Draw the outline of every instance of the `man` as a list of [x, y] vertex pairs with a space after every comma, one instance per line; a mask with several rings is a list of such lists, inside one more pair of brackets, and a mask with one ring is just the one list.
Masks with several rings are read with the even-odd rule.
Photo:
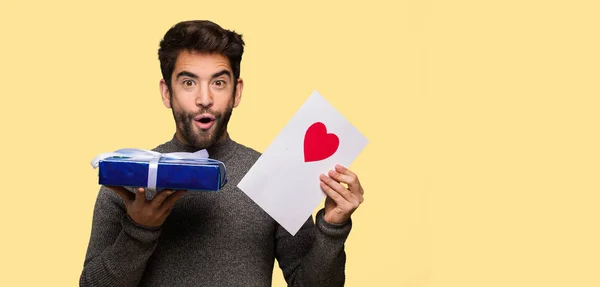
[[228, 170], [228, 183], [218, 192], [163, 191], [151, 196], [146, 195], [143, 188], [132, 192], [120, 187], [101, 187], [95, 206], [91, 236], [80, 280], [82, 286], [271, 286], [275, 258], [289, 286], [344, 286], [346, 254], [343, 247], [352, 225], [350, 216], [363, 201], [363, 190], [356, 175], [345, 167], [339, 166], [320, 178], [322, 188], [327, 196], [324, 208], [319, 211], [314, 222], [310, 216], [296, 236], [292, 236], [239, 189], [237, 184], [259, 157], [260, 153], [232, 140], [226, 129], [233, 109], [240, 104], [244, 81], [240, 78], [240, 65], [244, 44], [241, 35], [208, 21], [186, 21], [173, 26], [165, 35], [158, 52], [163, 78], [159, 83], [164, 105], [172, 110], [176, 125], [176, 132], [171, 140], [153, 149], [159, 152], [193, 152], [206, 148], [210, 157], [224, 162]]

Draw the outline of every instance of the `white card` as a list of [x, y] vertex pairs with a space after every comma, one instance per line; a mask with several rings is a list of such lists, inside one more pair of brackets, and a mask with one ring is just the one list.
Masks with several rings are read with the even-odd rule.
[[367, 139], [315, 90], [239, 183], [238, 187], [290, 233], [294, 236], [326, 196], [320, 186], [319, 174], [325, 174], [337, 164], [349, 167], [354, 160], [368, 143]]

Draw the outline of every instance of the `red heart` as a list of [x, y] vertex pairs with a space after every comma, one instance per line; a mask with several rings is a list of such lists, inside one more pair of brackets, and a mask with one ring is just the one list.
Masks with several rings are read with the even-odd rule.
[[325, 159], [331, 156], [337, 151], [339, 144], [339, 138], [335, 134], [331, 133], [328, 134], [326, 127], [322, 122], [315, 122], [306, 130], [304, 141], [304, 158], [305, 162], [317, 161]]

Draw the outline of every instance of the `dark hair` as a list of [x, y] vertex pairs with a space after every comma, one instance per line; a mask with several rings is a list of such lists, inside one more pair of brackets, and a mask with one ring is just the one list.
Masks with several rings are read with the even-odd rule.
[[206, 20], [193, 20], [178, 23], [168, 30], [160, 42], [160, 46], [158, 53], [162, 75], [171, 93], [171, 78], [177, 58], [180, 52], [185, 50], [190, 51], [222, 54], [228, 58], [231, 65], [235, 84], [240, 74], [240, 65], [244, 49], [244, 42], [242, 39], [242, 35], [232, 31], [224, 29], [216, 23]]

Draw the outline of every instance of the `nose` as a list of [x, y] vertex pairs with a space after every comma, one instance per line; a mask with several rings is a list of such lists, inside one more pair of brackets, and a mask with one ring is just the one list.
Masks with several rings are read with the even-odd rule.
[[198, 88], [198, 93], [196, 97], [196, 105], [201, 107], [208, 108], [212, 106], [213, 102], [213, 97], [211, 92], [207, 85], [202, 86], [199, 90]]

